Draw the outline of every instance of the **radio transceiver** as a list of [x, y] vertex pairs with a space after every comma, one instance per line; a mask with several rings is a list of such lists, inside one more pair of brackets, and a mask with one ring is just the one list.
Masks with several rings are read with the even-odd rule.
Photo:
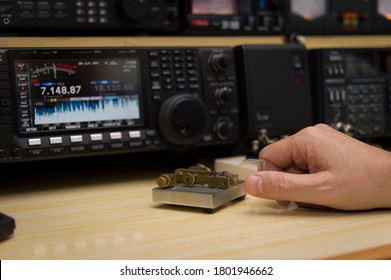
[[94, 35], [99, 36], [128, 35], [207, 35], [260, 35], [283, 34], [287, 35], [298, 34], [302, 35], [315, 34], [386, 34], [391, 32], [391, 5], [389, 0], [270, 0], [128, 0], [59, 0], [53, 1], [31, 0], [0, 0], [0, 35], [5, 36], [13, 35], [26, 36], [61, 36]]
[[8, 162], [142, 151], [159, 150], [181, 147], [195, 147], [232, 144], [238, 139], [239, 119], [239, 111], [235, 64], [232, 49], [223, 47], [207, 47], [203, 48], [114, 48], [0, 49], [0, 162]]
[[325, 122], [338, 128], [358, 138], [371, 138], [391, 136], [391, 49], [387, 48], [372, 49], [368, 48], [342, 48], [332, 49], [313, 49], [309, 51], [312, 70], [312, 78], [314, 98], [314, 106], [316, 114], [316, 121]]

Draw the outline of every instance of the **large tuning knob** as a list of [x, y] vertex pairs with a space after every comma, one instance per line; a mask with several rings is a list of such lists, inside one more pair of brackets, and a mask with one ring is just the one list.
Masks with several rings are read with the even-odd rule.
[[209, 63], [214, 71], [219, 72], [223, 71], [232, 65], [232, 59], [230, 56], [223, 52], [219, 52], [217, 53], [212, 53], [209, 58]]
[[206, 107], [202, 100], [190, 94], [179, 94], [171, 97], [164, 101], [160, 108], [158, 115], [158, 123], [160, 131], [165, 138], [170, 142], [179, 145], [190, 144], [194, 144], [200, 141], [204, 135], [208, 126], [209, 118], [208, 112]]
[[150, 0], [120, 0], [119, 3], [119, 11], [122, 13], [126, 20], [133, 21], [138, 21], [146, 17], [147, 17], [148, 14], [150, 10]]

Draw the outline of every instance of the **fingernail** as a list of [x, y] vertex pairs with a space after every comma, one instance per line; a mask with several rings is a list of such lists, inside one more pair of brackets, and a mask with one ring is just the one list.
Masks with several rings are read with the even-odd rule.
[[261, 194], [262, 192], [262, 178], [259, 176], [254, 175], [250, 175], [246, 180], [244, 186], [244, 187], [249, 194], [255, 196], [257, 196]]

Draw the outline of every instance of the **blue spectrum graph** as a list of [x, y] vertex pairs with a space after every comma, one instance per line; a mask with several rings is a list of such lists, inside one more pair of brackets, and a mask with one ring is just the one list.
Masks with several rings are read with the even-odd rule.
[[114, 97], [116, 98], [108, 98], [101, 100], [75, 100], [63, 102], [55, 102], [46, 104], [50, 106], [42, 106], [34, 108], [35, 124], [36, 125], [67, 123], [76, 123], [85, 122], [136, 119], [140, 119], [140, 111], [138, 99], [122, 98]]

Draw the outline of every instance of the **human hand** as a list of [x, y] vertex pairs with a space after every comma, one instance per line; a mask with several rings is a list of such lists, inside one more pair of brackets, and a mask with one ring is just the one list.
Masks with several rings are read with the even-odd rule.
[[266, 171], [258, 172], [248, 177], [244, 183], [244, 187], [249, 194], [262, 198], [277, 200], [282, 205], [287, 205], [292, 201], [304, 206], [322, 206], [345, 210], [358, 210], [378, 208], [391, 208], [391, 153], [364, 143], [323, 124], [319, 124], [312, 127], [308, 127], [289, 137], [266, 146], [259, 154], [259, 158], [266, 160]]

